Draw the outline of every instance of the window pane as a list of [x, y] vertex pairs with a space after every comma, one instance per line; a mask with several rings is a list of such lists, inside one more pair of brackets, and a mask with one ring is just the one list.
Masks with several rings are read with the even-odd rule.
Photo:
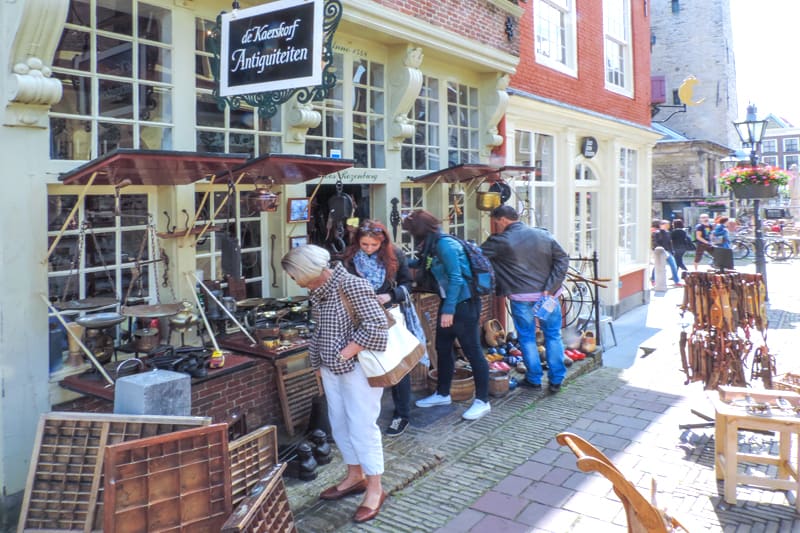
[[58, 67], [84, 71], [88, 72], [91, 66], [90, 59], [90, 34], [86, 32], [66, 28], [62, 35], [55, 54], [53, 66]]
[[173, 149], [172, 134], [172, 127], [144, 126], [140, 126], [139, 131], [139, 148], [143, 149], [160, 150], [169, 150]]
[[137, 7], [139, 23], [138, 26], [138, 35], [141, 38], [166, 44], [171, 44], [171, 15], [169, 10], [143, 3], [138, 3]]
[[165, 122], [172, 122], [171, 109], [171, 97], [172, 91], [170, 88], [139, 85], [139, 118], [144, 121]]
[[148, 45], [139, 45], [139, 79], [167, 83], [172, 82], [171, 59], [171, 51], [167, 49]]
[[87, 160], [91, 159], [91, 121], [76, 120], [61, 118], [50, 118], [50, 132], [51, 140], [50, 155], [51, 159], [62, 160]]
[[220, 110], [216, 101], [212, 95], [208, 94], [198, 94], [196, 106], [196, 117], [197, 125], [201, 126], [220, 127], [224, 127], [224, 111]]
[[197, 151], [204, 152], [211, 152], [216, 153], [225, 151], [225, 134], [221, 132], [197, 131], [196, 147]]
[[132, 17], [132, 4], [131, 0], [97, 0], [96, 19], [96, 27], [100, 30], [131, 36], [133, 24]]
[[54, 104], [51, 108], [52, 112], [59, 113], [86, 115], [91, 114], [91, 80], [89, 77], [77, 76], [59, 73], [55, 73], [53, 77], [61, 80], [62, 86], [62, 97], [60, 101]]
[[90, 2], [87, 0], [71, 0], [67, 15], [66, 23], [82, 26], [89, 27], [91, 22], [91, 18], [90, 13], [91, 13]]
[[132, 77], [133, 71], [132, 42], [103, 36], [97, 36], [97, 73], [123, 77]]
[[132, 97], [133, 91], [133, 87], [131, 83], [112, 80], [104, 80], [102, 79], [98, 81], [99, 85], [99, 114], [104, 117], [121, 118], [127, 118], [129, 119], [133, 117], [133, 101]]
[[97, 150], [98, 155], [103, 155], [118, 148], [133, 148], [133, 124], [121, 124], [99, 123], [98, 141]]

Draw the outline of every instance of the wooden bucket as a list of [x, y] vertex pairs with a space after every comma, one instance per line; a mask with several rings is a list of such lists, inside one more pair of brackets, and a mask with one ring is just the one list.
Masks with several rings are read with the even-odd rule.
[[500, 398], [506, 395], [509, 391], [509, 376], [507, 372], [496, 370], [489, 371], [489, 384], [488, 391], [491, 396]]
[[[464, 368], [456, 368], [454, 374], [451, 386], [450, 394], [453, 401], [465, 401], [470, 399], [474, 396], [475, 388], [472, 371]], [[438, 370], [434, 369], [428, 372], [428, 387], [430, 392], [435, 392], [437, 387]]]

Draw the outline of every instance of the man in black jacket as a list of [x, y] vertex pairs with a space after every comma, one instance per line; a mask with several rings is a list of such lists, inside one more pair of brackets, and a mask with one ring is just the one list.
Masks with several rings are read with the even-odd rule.
[[564, 348], [561, 336], [561, 309], [557, 299], [569, 265], [569, 256], [548, 231], [542, 228], [532, 228], [519, 221], [519, 215], [513, 207], [503, 205], [491, 211], [491, 216], [500, 232], [489, 237], [481, 247], [484, 253], [491, 261], [495, 271], [498, 295], [509, 297], [513, 321], [519, 338], [527, 373], [523, 384], [541, 390], [543, 373], [536, 343], [536, 318], [544, 336], [548, 370], [549, 390], [554, 393], [558, 391], [566, 373], [564, 362]]

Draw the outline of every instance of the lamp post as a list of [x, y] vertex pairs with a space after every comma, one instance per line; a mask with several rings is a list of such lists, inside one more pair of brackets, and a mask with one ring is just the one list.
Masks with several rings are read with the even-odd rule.
[[[761, 142], [766, 129], [767, 121], [757, 119], [757, 110], [755, 104], [750, 104], [747, 108], [747, 115], [744, 121], [733, 123], [740, 138], [743, 147], [750, 148], [750, 162], [751, 166], [756, 167], [758, 158], [757, 150]], [[764, 252], [764, 242], [759, 211], [760, 211], [760, 198], [753, 199], [754, 211], [755, 239], [755, 261], [757, 273], [761, 274], [765, 286], [766, 288], [766, 262]]]

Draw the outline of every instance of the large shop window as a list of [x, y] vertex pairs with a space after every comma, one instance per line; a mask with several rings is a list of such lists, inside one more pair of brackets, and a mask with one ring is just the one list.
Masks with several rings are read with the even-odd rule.
[[439, 80], [424, 75], [422, 86], [409, 117], [413, 122], [415, 131], [413, 137], [406, 139], [403, 143], [401, 152], [402, 168], [412, 170], [436, 170], [440, 168], [439, 145], [440, 102], [439, 93]]
[[535, 56], [537, 62], [573, 76], [577, 75], [576, 46], [576, 21], [574, 0], [538, 0], [535, 5], [534, 12], [535, 21], [534, 26]]
[[620, 152], [618, 185], [619, 189], [619, 208], [618, 217], [619, 221], [618, 230], [618, 266], [628, 265], [636, 262], [638, 250], [636, 245], [637, 237], [637, 231], [641, 229], [641, 223], [637, 218], [638, 208], [639, 180], [637, 163], [638, 153], [634, 150], [622, 148]]
[[[202, 227], [211, 221], [211, 215], [218, 211], [209, 230], [196, 244], [196, 270], [203, 270], [203, 280], [223, 280], [222, 253], [225, 239], [238, 238], [241, 249], [242, 275], [245, 279], [248, 297], [263, 297], [262, 288], [264, 281], [263, 260], [265, 256], [263, 248], [267, 243], [262, 239], [262, 224], [260, 212], [255, 209], [248, 199], [248, 190], [242, 191], [238, 190], [226, 201], [228, 194], [227, 189], [215, 188], [208, 197], [200, 213], [196, 225]], [[198, 185], [195, 195], [195, 211], [201, 203], [208, 186]]]
[[599, 183], [596, 175], [588, 165], [578, 164], [575, 169], [576, 190], [575, 197], [574, 214], [575, 218], [574, 223], [573, 252], [580, 257], [591, 257], [592, 253], [597, 250], [598, 240], [598, 234]]
[[[51, 300], [65, 302], [92, 297], [111, 297], [123, 300], [127, 297], [148, 299], [158, 295], [163, 267], [161, 263], [143, 264], [136, 268], [136, 261], [145, 262], [151, 258], [157, 243], [148, 213], [148, 194], [122, 194], [119, 201], [120, 216], [114, 216], [115, 198], [113, 194], [103, 195], [92, 194], [84, 197], [74, 220], [79, 221], [69, 227], [49, 258], [48, 271], [49, 296]], [[68, 215], [79, 199], [76, 194], [50, 194], [48, 198], [48, 248], [52, 244]]]
[[628, 95], [632, 95], [632, 55], [630, 38], [631, 34], [630, 23], [630, 0], [603, 0], [605, 43], [605, 64], [606, 88]]
[[460, 164], [479, 163], [479, 132], [478, 90], [460, 83], [447, 82], [448, 167]]
[[522, 219], [536, 226], [545, 228], [552, 232], [555, 224], [554, 179], [554, 140], [553, 136], [521, 130], [515, 130], [515, 151], [514, 164], [535, 167], [534, 174], [529, 182], [519, 184], [514, 188], [518, 199], [518, 209]]
[[146, 4], [122, 0], [71, 0], [65, 27], [56, 51], [53, 66], [53, 76], [62, 82], [63, 98], [50, 109], [50, 159], [89, 160], [118, 148], [171, 149], [173, 130], [172, 102], [173, 88], [172, 64], [173, 60], [171, 15], [170, 10]]
[[309, 130], [306, 137], [305, 154], [310, 155], [353, 158], [357, 168], [386, 168], [385, 129], [385, 65], [370, 58], [367, 51], [356, 47], [334, 46], [334, 64], [337, 80], [335, 86], [330, 89], [322, 101], [313, 103], [313, 108], [321, 114], [321, 120], [318, 126]]
[[[403, 184], [401, 188], [400, 214], [402, 219], [409, 215], [413, 211], [419, 209], [425, 209], [425, 187], [422, 185], [407, 185]], [[403, 251], [408, 257], [412, 257], [417, 243], [408, 232], [402, 230], [400, 244]]]
[[211, 71], [212, 54], [206, 50], [206, 38], [214, 23], [208, 20], [196, 19], [195, 46], [196, 124], [196, 150], [204, 152], [242, 153], [254, 157], [271, 153], [282, 153], [282, 125], [280, 112], [272, 117], [261, 116], [256, 108], [243, 104], [237, 109], [232, 109], [227, 105], [221, 110], [212, 94], [215, 84]]

